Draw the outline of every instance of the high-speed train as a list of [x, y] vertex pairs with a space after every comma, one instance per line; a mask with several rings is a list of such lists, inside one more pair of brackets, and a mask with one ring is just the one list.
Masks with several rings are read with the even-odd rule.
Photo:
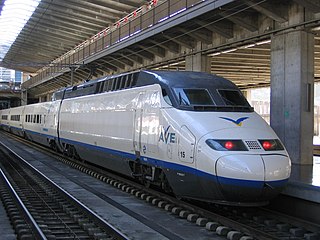
[[65, 153], [71, 157], [78, 158], [131, 177], [135, 178], [148, 185], [156, 185], [179, 197], [223, 204], [252, 206], [266, 204], [284, 188], [290, 175], [291, 165], [289, 156], [282, 143], [271, 128], [251, 107], [241, 92], [231, 81], [215, 75], [200, 72], [170, 71], [154, 71], [143, 70], [129, 73], [105, 77], [76, 86], [63, 89], [55, 93], [51, 102], [39, 103], [0, 111], [1, 126], [5, 130]]

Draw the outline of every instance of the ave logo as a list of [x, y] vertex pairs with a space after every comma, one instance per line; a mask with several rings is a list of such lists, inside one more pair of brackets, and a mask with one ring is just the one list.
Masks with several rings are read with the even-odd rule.
[[176, 134], [174, 132], [170, 132], [169, 130], [171, 126], [170, 125], [166, 128], [163, 126], [162, 126], [159, 139], [159, 142], [164, 142], [166, 144], [171, 143], [175, 143], [176, 141]]

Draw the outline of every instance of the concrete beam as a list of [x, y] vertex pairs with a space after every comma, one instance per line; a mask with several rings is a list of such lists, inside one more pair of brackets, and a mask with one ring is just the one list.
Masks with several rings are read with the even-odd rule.
[[287, 16], [283, 16], [283, 13], [280, 12], [279, 9], [281, 6], [277, 7], [274, 6], [269, 3], [260, 3], [258, 4], [253, 2], [249, 0], [245, 0], [245, 3], [252, 8], [261, 13], [265, 15], [278, 22], [282, 23], [288, 21]]
[[146, 51], [152, 54], [153, 55], [155, 55], [159, 57], [164, 58], [165, 56], [165, 52], [164, 48], [163, 48], [159, 46], [151, 46], [147, 44], [145, 45], [139, 44], [134, 45], [137, 46]]
[[161, 41], [157, 41], [153, 39], [148, 39], [147, 41], [152, 43], [158, 46], [160, 46], [168, 51], [176, 54], [180, 52], [180, 45], [174, 42], [168, 40], [165, 42]]
[[227, 13], [223, 12], [219, 14], [236, 24], [252, 32], [254, 32], [258, 30], [258, 26], [257, 19], [249, 18], [248, 15], [238, 13], [235, 15], [228, 15]]
[[186, 67], [184, 68], [188, 71], [193, 71], [206, 72], [211, 73], [211, 57], [205, 56], [207, 55], [202, 55], [201, 53], [197, 53], [197, 54], [187, 56], [185, 62]]
[[189, 39], [189, 41], [184, 38], [186, 37], [178, 37], [169, 35], [166, 33], [167, 34], [163, 34], [162, 36], [169, 40], [174, 42], [187, 48], [191, 49], [195, 47], [195, 41], [191, 40], [191, 42]]
[[317, 13], [320, 12], [320, 2], [318, 1], [302, 0], [293, 0], [300, 5], [301, 5], [310, 11], [315, 12], [313, 13]]
[[233, 38], [233, 23], [227, 20], [220, 20], [211, 24], [211, 23], [206, 22], [201, 20], [197, 20], [196, 18], [195, 23], [204, 28], [210, 31], [215, 32], [224, 37], [228, 39], [231, 38]]
[[134, 49], [136, 50], [126, 49], [126, 51], [130, 52], [130, 53], [138, 56], [142, 58], [143, 59], [147, 59], [151, 61], [153, 61], [155, 57], [154, 54], [153, 54], [142, 49], [141, 50], [138, 48]]
[[135, 62], [138, 64], [143, 64], [143, 58], [132, 54], [131, 52], [129, 53], [126, 52], [127, 49], [124, 50], [126, 51], [122, 51], [119, 55], [122, 57]]
[[199, 31], [193, 30], [189, 31], [191, 30], [181, 27], [177, 27], [177, 30], [181, 32], [198, 41], [199, 41], [203, 42], [207, 44], [211, 44], [212, 42], [212, 34], [210, 31], [210, 34], [204, 33]]

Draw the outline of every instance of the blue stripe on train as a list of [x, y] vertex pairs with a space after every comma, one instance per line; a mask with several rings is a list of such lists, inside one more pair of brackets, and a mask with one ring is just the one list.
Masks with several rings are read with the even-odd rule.
[[[227, 185], [252, 188], [260, 188], [266, 183], [273, 187], [280, 187], [285, 185], [289, 181], [287, 179], [263, 182], [265, 181], [246, 180], [229, 178], [218, 176], [198, 170], [194, 168], [175, 163], [172, 163], [165, 161], [144, 156], [142, 156], [141, 160], [153, 166], [170, 169], [175, 171], [188, 173], [217, 182], [217, 180], [220, 184]], [[117, 156], [122, 157], [129, 159], [136, 160], [135, 154], [130, 153], [112, 149], [93, 145], [68, 139], [61, 138], [61, 140], [72, 145], [76, 145], [97, 151], [103, 152]], [[24, 130], [32, 134], [44, 135], [50, 138], [54, 138], [54, 136], [29, 130]]]

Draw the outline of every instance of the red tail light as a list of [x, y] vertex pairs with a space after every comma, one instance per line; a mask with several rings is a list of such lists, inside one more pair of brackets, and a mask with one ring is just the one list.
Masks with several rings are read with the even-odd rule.
[[281, 140], [275, 139], [271, 139], [269, 140], [259, 140], [259, 141], [261, 145], [265, 151], [269, 151], [284, 150], [284, 148], [280, 141]]
[[268, 141], [264, 141], [262, 144], [263, 148], [266, 150], [270, 150], [272, 148], [272, 144]]
[[225, 140], [207, 139], [206, 142], [207, 145], [213, 149], [217, 151], [248, 151], [242, 140]]
[[231, 150], [232, 150], [233, 147], [234, 149], [234, 143], [233, 145], [232, 141], [227, 141], [227, 143], [226, 141], [224, 145], [226, 149]]

